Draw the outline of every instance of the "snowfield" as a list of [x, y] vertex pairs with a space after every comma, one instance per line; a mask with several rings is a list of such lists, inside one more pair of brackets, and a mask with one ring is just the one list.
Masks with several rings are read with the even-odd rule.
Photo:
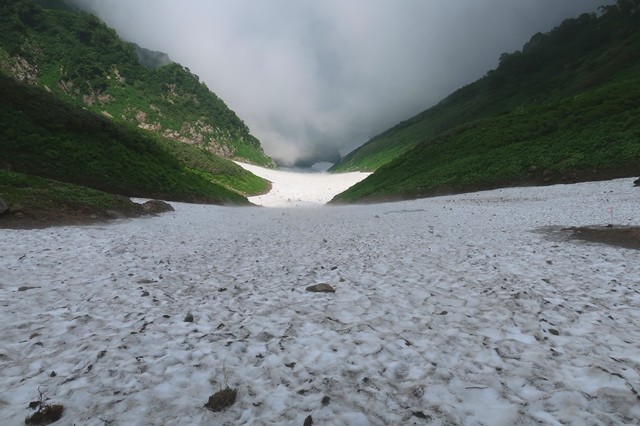
[[272, 207], [312, 207], [326, 204], [336, 195], [344, 191], [369, 176], [371, 173], [354, 172], [337, 174], [327, 173], [298, 173], [290, 171], [268, 169], [240, 162], [235, 162], [240, 166], [253, 173], [273, 183], [272, 189], [269, 193], [259, 196], [249, 198], [251, 202], [258, 205]]
[[[585, 425], [640, 424], [640, 261], [639, 251], [564, 239], [560, 227], [609, 224], [640, 225], [640, 191], [627, 179], [611, 181], [547, 187], [507, 189], [381, 205], [303, 208], [230, 208], [172, 203], [177, 212], [147, 219], [125, 220], [106, 225], [35, 230], [0, 230], [0, 425], [21, 425], [40, 389], [53, 402], [66, 406], [60, 425], [194, 425], [279, 424], [301, 426], [309, 414], [317, 425]], [[239, 390], [235, 405], [218, 413], [203, 408], [210, 395], [228, 385]], [[310, 293], [305, 288], [318, 282], [332, 285], [336, 293]]]

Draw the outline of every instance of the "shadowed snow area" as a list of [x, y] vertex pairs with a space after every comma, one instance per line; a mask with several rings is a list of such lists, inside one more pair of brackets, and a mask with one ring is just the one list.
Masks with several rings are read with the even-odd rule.
[[343, 173], [311, 172], [307, 173], [268, 169], [258, 166], [237, 162], [237, 164], [260, 177], [272, 182], [272, 190], [267, 194], [248, 198], [252, 203], [269, 207], [296, 207], [324, 205], [336, 195], [342, 192], [364, 179], [372, 173], [359, 172]]
[[[59, 425], [200, 425], [274, 424], [301, 425], [310, 414], [315, 424], [337, 425], [466, 424], [480, 425], [549, 424], [640, 424], [640, 264], [636, 250], [558, 238], [539, 231], [544, 228], [595, 225], [640, 225], [640, 195], [629, 178], [614, 181], [499, 190], [379, 205], [279, 209], [235, 208], [174, 203], [175, 212], [147, 219], [123, 220], [111, 225], [0, 231], [0, 425], [21, 425], [40, 389], [50, 401], [66, 406]], [[236, 403], [221, 413], [203, 408], [210, 395], [227, 385], [238, 390]], [[336, 293], [309, 293], [306, 286], [329, 283]]]

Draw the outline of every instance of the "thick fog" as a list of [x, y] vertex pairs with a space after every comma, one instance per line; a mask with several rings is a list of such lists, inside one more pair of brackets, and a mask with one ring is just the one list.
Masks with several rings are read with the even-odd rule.
[[149, 49], [166, 52], [174, 60], [190, 68], [242, 118], [261, 141], [267, 154], [286, 164], [307, 158], [334, 160], [338, 151], [344, 154], [378, 133], [434, 104], [456, 89], [483, 76], [486, 71], [496, 67], [500, 53], [518, 50], [534, 33], [548, 31], [565, 19], [596, 10], [599, 5], [613, 3], [605, 0], [343, 0], [74, 0], [80, 5], [92, 11], [117, 30], [123, 38]]

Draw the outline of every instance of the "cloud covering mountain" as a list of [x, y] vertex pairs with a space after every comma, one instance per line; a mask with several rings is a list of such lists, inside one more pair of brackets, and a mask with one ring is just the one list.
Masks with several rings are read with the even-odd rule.
[[95, 13], [127, 39], [147, 48], [168, 53], [171, 58], [187, 66], [242, 117], [262, 143], [267, 153], [284, 164], [302, 160], [334, 160], [339, 151], [344, 154], [378, 133], [436, 103], [457, 88], [478, 78], [496, 65], [500, 53], [518, 50], [534, 33], [548, 31], [564, 19], [597, 10], [598, 5], [613, 3], [605, 0], [462, 0], [454, 2], [443, 0], [326, 0], [322, 1], [300, 0], [219, 0], [214, 2], [205, 0], [73, 0], [76, 4]]

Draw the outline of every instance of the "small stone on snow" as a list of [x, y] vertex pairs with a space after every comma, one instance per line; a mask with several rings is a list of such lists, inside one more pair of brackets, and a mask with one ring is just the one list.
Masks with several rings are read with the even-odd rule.
[[333, 293], [336, 291], [331, 285], [324, 283], [320, 283], [322, 284], [318, 284], [310, 286], [306, 288], [306, 291], [310, 292], [323, 293]]

